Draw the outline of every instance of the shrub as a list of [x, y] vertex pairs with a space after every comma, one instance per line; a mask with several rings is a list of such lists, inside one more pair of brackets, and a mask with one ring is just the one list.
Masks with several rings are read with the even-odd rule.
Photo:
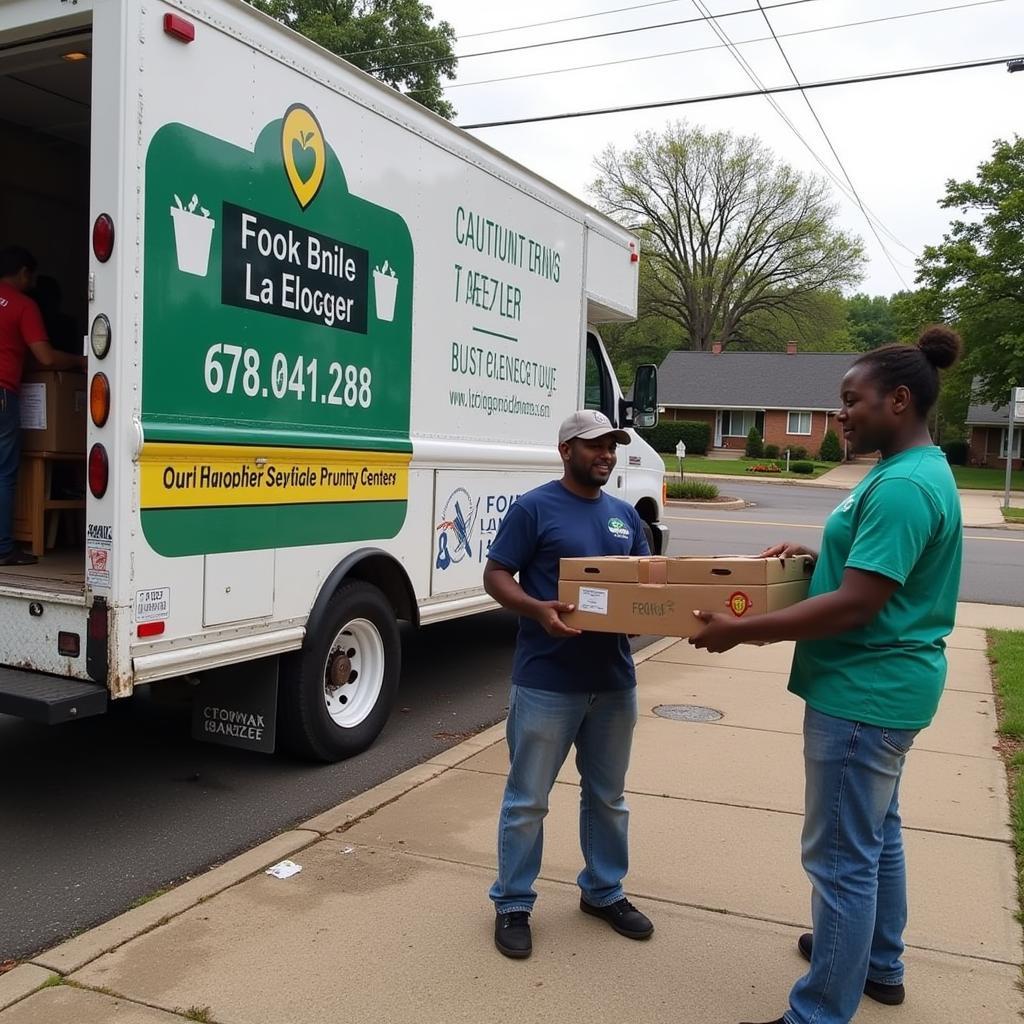
[[773, 460], [779, 458], [780, 454], [780, 449], [778, 445], [772, 444], [768, 444], [764, 446], [764, 456], [766, 459]]
[[802, 446], [793, 446], [788, 449], [789, 451], [791, 460], [806, 460], [808, 457], [808, 450]]
[[777, 462], [768, 462], [766, 463], [757, 463], [746, 468], [746, 472], [761, 473], [780, 473], [783, 469]]
[[667, 483], [667, 496], [672, 499], [689, 500], [715, 500], [719, 494], [719, 489], [715, 484], [703, 481], [685, 481], [681, 483]]
[[745, 449], [745, 453], [748, 458], [760, 459], [764, 457], [764, 448], [762, 436], [758, 431], [756, 427], [751, 427], [748, 433]]
[[958, 440], [953, 440], [945, 443], [941, 445], [941, 449], [945, 454], [948, 462], [952, 465], [966, 465], [969, 453], [969, 446], [966, 441]]
[[695, 421], [663, 420], [652, 430], [642, 430], [638, 432], [658, 453], [674, 454], [678, 441], [682, 440], [686, 446], [688, 455], [701, 455], [706, 454], [711, 439], [711, 428], [707, 422]]
[[808, 475], [813, 474], [815, 468], [813, 463], [809, 461], [799, 461], [790, 463], [790, 470], [795, 473]]
[[837, 435], [834, 430], [828, 429], [825, 434], [820, 448], [819, 459], [824, 462], [837, 463], [842, 461], [842, 449]]

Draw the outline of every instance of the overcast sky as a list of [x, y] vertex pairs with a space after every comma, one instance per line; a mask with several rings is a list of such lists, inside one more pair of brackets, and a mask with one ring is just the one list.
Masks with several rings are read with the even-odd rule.
[[[1024, 132], [1024, 72], [1011, 74], [1001, 65], [916, 78], [811, 91], [807, 93], [865, 205], [907, 249], [881, 235], [897, 267], [891, 266], [854, 201], [835, 191], [841, 225], [863, 238], [869, 262], [861, 290], [884, 295], [914, 284], [914, 258], [924, 245], [939, 242], [950, 218], [938, 205], [948, 178], [967, 179], [991, 153], [993, 140]], [[701, 21], [576, 43], [463, 59], [447, 96], [457, 109], [460, 124], [730, 92], [752, 88], [750, 80], [707, 23]], [[981, 4], [964, 0], [812, 0], [770, 9], [778, 0], [761, 0], [798, 77], [804, 82], [1024, 54], [1024, 0], [1003, 0]], [[592, 201], [593, 158], [605, 145], [628, 146], [637, 132], [661, 129], [669, 120], [683, 118], [710, 128], [760, 136], [780, 158], [805, 172], [822, 173], [815, 159], [761, 96], [721, 102], [474, 131], [478, 137], [571, 192]], [[478, 0], [429, 0], [436, 18], [450, 21], [459, 36], [456, 53], [463, 54], [700, 17], [695, 0], [518, 0], [514, 3], [482, 3]], [[766, 86], [792, 84], [792, 78], [760, 12], [721, 18], [719, 24]], [[842, 175], [800, 93], [775, 97], [810, 146], [838, 177]], [[756, 0], [700, 0], [714, 16], [757, 7]], [[478, 33], [621, 8], [626, 11], [496, 34]], [[483, 80], [625, 60], [610, 66], [476, 85]], [[828, 28], [938, 8], [941, 12], [859, 26]]]

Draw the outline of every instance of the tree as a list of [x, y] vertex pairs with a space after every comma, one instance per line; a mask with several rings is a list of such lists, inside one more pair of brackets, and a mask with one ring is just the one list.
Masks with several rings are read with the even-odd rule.
[[807, 294], [796, 308], [775, 309], [753, 314], [744, 326], [743, 337], [734, 342], [734, 346], [741, 343], [753, 350], [766, 351], [784, 351], [788, 341], [797, 341], [800, 352], [825, 352], [856, 351], [858, 347], [851, 338], [847, 317], [847, 302], [838, 292], [826, 291]]
[[715, 341], [726, 345], [741, 341], [756, 315], [770, 313], [795, 315], [805, 310], [810, 297], [824, 290], [839, 290], [860, 280], [864, 258], [860, 242], [832, 226], [836, 210], [824, 181], [805, 177], [777, 161], [759, 139], [705, 131], [682, 122], [669, 125], [664, 132], [638, 135], [634, 149], [621, 152], [611, 145], [595, 161], [599, 176], [591, 187], [602, 210], [639, 231], [649, 264], [649, 274], [641, 276], [641, 308], [680, 323], [695, 350], [709, 350]]
[[1011, 386], [1024, 382], [1024, 139], [1016, 135], [1012, 142], [996, 140], [991, 159], [980, 164], [975, 180], [963, 182], [948, 181], [941, 208], [959, 210], [964, 219], [954, 220], [940, 245], [926, 247], [919, 261], [919, 278], [936, 296], [944, 319], [955, 322], [966, 340], [965, 373], [977, 377], [977, 400], [1006, 404]]
[[752, 426], [748, 433], [745, 448], [745, 455], [749, 458], [762, 458], [764, 454], [763, 438], [757, 428]]
[[374, 76], [439, 114], [451, 120], [456, 110], [443, 97], [441, 78], [453, 78], [457, 61], [453, 51], [455, 31], [446, 20], [431, 25], [433, 10], [419, 0], [248, 0], [253, 6]]
[[823, 462], [841, 462], [843, 457], [842, 449], [837, 434], [833, 429], [829, 428], [824, 435], [820, 448], [819, 455], [819, 460]]
[[883, 296], [869, 296], [863, 293], [857, 293], [846, 300], [846, 313], [849, 333], [856, 349], [866, 351], [893, 342], [896, 338], [896, 328], [889, 297]]

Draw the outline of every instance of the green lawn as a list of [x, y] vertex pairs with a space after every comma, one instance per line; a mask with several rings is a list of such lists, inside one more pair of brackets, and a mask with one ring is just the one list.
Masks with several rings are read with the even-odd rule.
[[[837, 464], [814, 462], [815, 468], [813, 474], [800, 474], [783, 471], [779, 473], [747, 473], [747, 468], [758, 463], [765, 463], [778, 460], [784, 467], [785, 460], [710, 459], [702, 456], [687, 456], [683, 461], [683, 473], [728, 475], [740, 476], [751, 479], [813, 479], [834, 468]], [[679, 461], [675, 455], [662, 453], [662, 458], [667, 470], [675, 473], [679, 473]]]
[[996, 682], [998, 731], [1008, 742], [1003, 752], [1009, 779], [1011, 811], [1017, 861], [1019, 903], [1024, 907], [1024, 787], [1021, 783], [1021, 775], [1024, 768], [1024, 632], [988, 630], [989, 654]]
[[[1005, 470], [958, 466], [951, 467], [958, 489], [983, 489], [1001, 491], [1005, 488]], [[1011, 474], [1011, 490], [1024, 490], [1024, 471], [1016, 471]]]
[[1014, 507], [1002, 509], [1004, 520], [1011, 523], [1024, 523], [1024, 508]]

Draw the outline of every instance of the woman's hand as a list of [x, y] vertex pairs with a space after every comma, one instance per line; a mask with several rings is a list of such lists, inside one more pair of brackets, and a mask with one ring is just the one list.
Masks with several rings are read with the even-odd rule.
[[787, 558], [806, 555], [816, 562], [818, 556], [817, 552], [802, 545], [786, 542], [771, 546], [762, 551], [758, 557], [765, 558]]
[[705, 649], [712, 653], [724, 653], [742, 641], [737, 630], [738, 621], [723, 613], [715, 613], [703, 611], [693, 611], [696, 616], [705, 626], [687, 640], [689, 644], [700, 649]]

